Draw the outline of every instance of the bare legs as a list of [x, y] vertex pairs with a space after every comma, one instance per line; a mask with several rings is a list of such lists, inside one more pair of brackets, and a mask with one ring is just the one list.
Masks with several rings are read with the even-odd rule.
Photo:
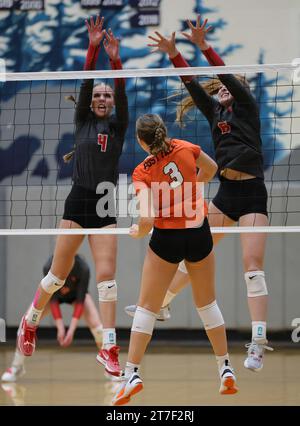
[[[147, 310], [154, 313], [158, 313], [169, 285], [177, 270], [178, 264], [172, 264], [163, 260], [159, 257], [149, 248], [148, 249], [143, 268], [140, 293], [138, 303], [138, 305]], [[138, 332], [131, 332], [128, 356], [128, 361], [134, 364], [140, 364], [142, 358], [146, 350], [148, 344], [151, 339], [151, 335]]]

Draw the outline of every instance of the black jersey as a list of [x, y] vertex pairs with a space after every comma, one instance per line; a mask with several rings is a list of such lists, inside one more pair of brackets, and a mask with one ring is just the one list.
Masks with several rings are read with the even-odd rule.
[[264, 179], [263, 168], [262, 141], [260, 135], [260, 121], [258, 108], [255, 100], [248, 89], [238, 80], [232, 75], [218, 75], [219, 79], [223, 83], [234, 98], [233, 103], [230, 108], [225, 108], [216, 100], [207, 94], [206, 92], [195, 78], [190, 81], [183, 81], [195, 104], [205, 116], [210, 124], [215, 150], [216, 161], [220, 170], [228, 168], [253, 175]]
[[128, 125], [128, 102], [124, 84], [116, 84], [114, 93], [116, 114], [106, 118], [100, 119], [90, 109], [94, 80], [90, 79], [83, 82], [80, 89], [79, 101], [76, 106], [75, 119], [76, 130], [75, 133], [75, 141], [76, 145], [73, 175], [73, 179], [74, 183], [90, 190], [94, 191], [100, 182], [106, 182], [117, 183], [118, 167], [119, 158], [122, 152], [125, 135]]
[[[69, 275], [66, 280], [64, 286], [60, 290], [53, 294], [51, 301], [56, 301], [59, 303], [72, 303], [75, 301], [80, 303], [84, 303], [85, 297], [88, 290], [89, 281], [90, 277], [90, 273], [88, 265], [82, 256], [76, 255], [74, 261], [74, 265]], [[44, 275], [46, 275], [50, 269], [53, 257], [50, 257], [47, 262], [44, 266], [43, 271]]]

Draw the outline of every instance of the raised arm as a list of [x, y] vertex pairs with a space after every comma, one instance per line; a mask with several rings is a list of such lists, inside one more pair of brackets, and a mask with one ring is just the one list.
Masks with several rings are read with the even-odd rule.
[[[180, 76], [195, 104], [207, 118], [210, 122], [212, 120], [214, 108], [216, 103], [212, 97], [208, 95], [206, 91], [202, 87], [194, 76]], [[189, 65], [183, 57], [176, 47], [175, 40], [175, 31], [170, 38], [163, 37], [159, 32], [155, 32], [156, 36], [157, 37], [149, 36], [149, 38], [156, 43], [152, 43], [147, 45], [153, 48], [152, 52], [160, 51], [168, 54], [169, 58], [175, 67], [189, 67]]]
[[[207, 33], [212, 29], [212, 26], [207, 27], [208, 20], [206, 18], [201, 26], [201, 18], [198, 14], [197, 19], [195, 27], [190, 20], [187, 20], [187, 24], [191, 31], [190, 33], [182, 32], [185, 37], [199, 48], [205, 56], [210, 65], [215, 66], [224, 66], [225, 64], [223, 60], [213, 48], [207, 43], [206, 38]], [[246, 103], [251, 105], [256, 104], [255, 100], [248, 89], [235, 77], [231, 74], [218, 74], [218, 77], [230, 92], [236, 101], [242, 103]]]
[[[104, 36], [104, 30], [102, 29], [103, 25], [104, 19], [97, 15], [96, 22], [91, 16], [90, 21], [86, 20], [85, 22], [87, 27], [89, 38], [89, 44], [86, 57], [84, 68], [85, 71], [91, 70], [95, 70], [96, 64], [100, 49], [100, 43]], [[90, 108], [92, 96], [94, 82], [93, 78], [88, 80], [84, 80], [80, 88], [79, 98], [76, 105], [75, 118], [75, 123], [77, 124], [81, 122], [84, 122], [87, 116], [90, 112]]]
[[[128, 107], [128, 100], [126, 95], [125, 84], [125, 78], [118, 78], [114, 79], [115, 95], [115, 105], [117, 122], [121, 131], [125, 134], [127, 129], [129, 120]], [[104, 31], [105, 37], [103, 44], [105, 51], [109, 57], [112, 70], [122, 70], [122, 64], [119, 51], [120, 51], [120, 44], [119, 39], [115, 37], [111, 29], [109, 29], [108, 32]]]

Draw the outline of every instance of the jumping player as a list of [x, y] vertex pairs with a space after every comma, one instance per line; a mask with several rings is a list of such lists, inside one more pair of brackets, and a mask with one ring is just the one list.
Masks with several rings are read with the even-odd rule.
[[[243, 79], [230, 75], [220, 74], [217, 84], [212, 84], [206, 91], [194, 77], [180, 77], [191, 96], [183, 100], [178, 110], [178, 119], [181, 120], [184, 114], [192, 107], [196, 106], [208, 120], [211, 129], [220, 183], [219, 190], [209, 206], [209, 224], [214, 227], [231, 226], [238, 221], [240, 226], [268, 226], [267, 199], [268, 195], [264, 181], [262, 145], [260, 134], [260, 124], [259, 111], [255, 100], [250, 92], [247, 82]], [[260, 371], [263, 366], [263, 357], [265, 349], [273, 350], [267, 346], [266, 330], [268, 293], [263, 268], [266, 239], [266, 233], [241, 233], [241, 240], [245, 281], [247, 286], [248, 304], [252, 322], [252, 341], [248, 345], [248, 355], [244, 363], [245, 367], [253, 371]], [[223, 61], [206, 41], [206, 34], [212, 27], [206, 27], [207, 19], [202, 26], [198, 15], [196, 26], [187, 20], [191, 33], [182, 33], [186, 38], [199, 47], [211, 65], [218, 66], [225, 65]], [[175, 32], [168, 40], [156, 31], [156, 37], [148, 37], [156, 43], [148, 45], [159, 51], [167, 53], [175, 67], [185, 67], [189, 66], [177, 49], [175, 43]], [[167, 306], [179, 290], [190, 281], [185, 267], [182, 263], [162, 306]], [[218, 243], [224, 234], [214, 234], [214, 244]], [[217, 94], [218, 101], [213, 98], [212, 94]]]
[[[118, 163], [121, 154], [128, 123], [128, 106], [124, 79], [115, 79], [115, 90], [106, 84], [100, 83], [93, 86], [93, 79], [82, 82], [75, 114], [75, 142], [73, 184], [71, 191], [66, 200], [63, 218], [59, 228], [93, 228], [116, 227], [116, 218], [114, 212], [105, 212], [105, 205], [99, 212], [98, 203], [106, 199], [107, 192], [97, 194], [97, 186], [105, 181], [115, 185], [117, 181]], [[117, 376], [121, 373], [118, 358], [119, 348], [116, 344], [115, 315], [117, 296], [117, 284], [115, 279], [117, 240], [115, 235], [89, 235], [89, 243], [95, 265], [100, 311], [103, 328], [103, 347], [97, 356], [98, 363], [102, 363], [108, 373]], [[85, 235], [58, 235], [53, 260], [48, 274], [42, 279], [30, 308], [21, 321], [18, 338], [18, 349], [24, 356], [31, 356], [35, 348], [35, 335], [43, 310], [53, 294], [63, 286], [73, 264], [73, 259], [83, 240]], [[86, 21], [89, 37], [89, 45], [84, 70], [95, 69], [101, 41], [108, 56], [113, 69], [122, 69], [119, 53], [119, 41], [114, 36], [111, 30], [103, 30], [103, 18], [98, 17], [94, 23], [93, 17]], [[115, 115], [111, 114], [115, 106]]]
[[[102, 344], [102, 325], [95, 305], [88, 291], [90, 273], [88, 265], [82, 256], [76, 255], [74, 261], [73, 267], [62, 288], [53, 295], [43, 312], [42, 319], [51, 311], [56, 324], [57, 332], [57, 339], [61, 347], [67, 347], [72, 343], [74, 334], [82, 314], [95, 340], [96, 344], [100, 351]], [[5, 382], [15, 382], [25, 374], [25, 356], [16, 349], [12, 364], [2, 375], [1, 380]], [[67, 333], [63, 321], [60, 305], [65, 303], [73, 306], [73, 316], [69, 327]], [[46, 263], [43, 269], [43, 274], [46, 275], [51, 267], [52, 259], [52, 255]]]
[[199, 167], [198, 182], [207, 182], [213, 178], [217, 169], [217, 164], [196, 145], [180, 140], [168, 138], [166, 126], [159, 115], [147, 114], [137, 119], [136, 130], [138, 143], [150, 155], [135, 169], [132, 177], [140, 203], [140, 216], [138, 225], [133, 225], [130, 230], [130, 235], [134, 238], [141, 238], [147, 235], [154, 224], [153, 232], [144, 262], [139, 299], [132, 326], [128, 357], [125, 372], [125, 379], [112, 401], [113, 405], [122, 405], [128, 402], [132, 396], [143, 389], [143, 383], [139, 371], [140, 365], [153, 331], [155, 320], [169, 285], [176, 272], [179, 262], [184, 260], [191, 279], [194, 301], [217, 359], [221, 383], [220, 394], [232, 394], [237, 392], [236, 379], [229, 360], [224, 321], [215, 299], [213, 244], [209, 226], [206, 216], [207, 212], [205, 203], [198, 190], [196, 168]]

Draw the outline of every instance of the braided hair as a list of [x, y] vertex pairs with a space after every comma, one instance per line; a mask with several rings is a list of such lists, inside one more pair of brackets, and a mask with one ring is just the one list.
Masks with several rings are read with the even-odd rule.
[[147, 144], [150, 149], [150, 154], [156, 156], [160, 152], [167, 152], [169, 149], [169, 145], [170, 141], [167, 135], [167, 129], [161, 117], [157, 114], [146, 114], [140, 117], [139, 117], [136, 123], [136, 130], [137, 136], [141, 139]]

